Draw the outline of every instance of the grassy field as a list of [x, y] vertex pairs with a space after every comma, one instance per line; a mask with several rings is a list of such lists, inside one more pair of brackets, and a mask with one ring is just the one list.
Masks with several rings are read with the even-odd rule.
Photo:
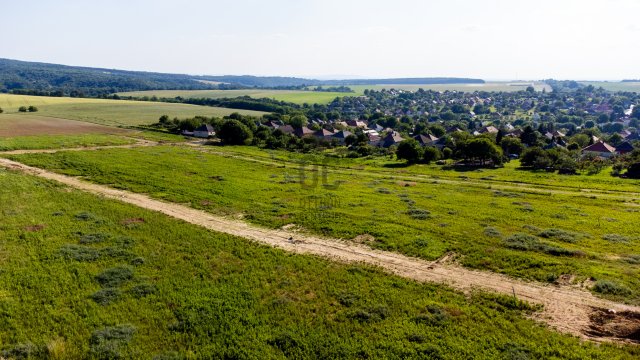
[[[242, 217], [248, 221], [275, 228], [294, 223], [311, 232], [366, 243], [373, 247], [433, 260], [451, 252], [461, 255], [460, 263], [466, 266], [534, 280], [554, 282], [561, 278], [575, 276], [574, 283], [613, 281], [614, 289], [601, 289], [601, 295], [640, 304], [640, 265], [639, 238], [636, 230], [639, 208], [637, 202], [623, 199], [601, 199], [573, 192], [572, 182], [580, 183], [581, 188], [590, 188], [589, 177], [556, 179], [556, 185], [543, 185], [543, 189], [559, 190], [554, 194], [537, 194], [530, 190], [535, 184], [509, 191], [501, 190], [499, 186], [530, 177], [536, 180], [536, 174], [510, 169], [497, 170], [495, 179], [490, 171], [459, 173], [427, 166], [403, 167], [401, 163], [389, 162], [375, 166], [353, 162], [351, 168], [328, 168], [327, 183], [340, 185], [335, 189], [313, 183], [313, 171], [309, 167], [302, 173], [297, 163], [284, 159], [285, 153], [269, 153], [247, 148], [210, 148], [214, 153], [175, 147], [134, 148], [91, 152], [24, 155], [10, 157], [24, 163], [71, 175], [82, 176], [88, 180], [207, 210], [217, 214]], [[466, 176], [455, 183], [436, 183], [436, 171], [441, 176]], [[605, 177], [594, 177], [594, 183], [602, 187]], [[321, 200], [329, 198], [338, 200], [327, 207]], [[300, 186], [301, 176], [306, 176], [307, 187]], [[625, 180], [611, 178], [611, 185]]]
[[172, 98], [179, 96], [185, 98], [230, 98], [242, 96], [249, 96], [255, 98], [267, 98], [299, 104], [309, 103], [328, 104], [337, 97], [354, 96], [362, 96], [366, 89], [380, 90], [385, 89], [394, 89], [410, 91], [416, 91], [421, 88], [438, 91], [452, 90], [469, 92], [478, 91], [516, 91], [525, 90], [527, 86], [533, 84], [537, 91], [547, 90], [552, 91], [549, 86], [541, 83], [505, 82], [491, 82], [483, 84], [453, 84], [443, 85], [435, 84], [413, 85], [348, 85], [355, 93], [320, 92], [306, 91], [274, 90], [255, 89], [243, 90], [164, 90], [129, 92], [117, 93], [121, 96], [131, 96], [135, 97], [152, 96]]
[[318, 92], [308, 91], [280, 90], [251, 89], [247, 90], [163, 90], [147, 91], [129, 92], [117, 93], [121, 96], [145, 97], [146, 96], [150, 97], [155, 96], [159, 97], [172, 98], [179, 96], [185, 98], [210, 98], [214, 99], [223, 98], [233, 98], [243, 96], [249, 96], [255, 98], [267, 98], [299, 104], [307, 103], [312, 104], [316, 103], [321, 104], [328, 104], [337, 97], [360, 95], [359, 94], [332, 92]]
[[541, 91], [544, 89], [547, 91], [551, 91], [551, 87], [545, 84], [536, 82], [489, 82], [482, 84], [440, 84], [396, 85], [347, 85], [358, 94], [363, 94], [365, 89], [379, 90], [386, 89], [391, 89], [411, 91], [416, 91], [420, 89], [439, 91], [458, 91], [463, 92], [486, 91], [498, 91], [509, 92], [525, 90], [527, 86], [533, 85], [537, 91]]
[[394, 277], [366, 267], [341, 265], [309, 256], [293, 255], [236, 238], [208, 231], [159, 214], [65, 188], [44, 180], [0, 170], [0, 204], [0, 355], [6, 358], [93, 359], [119, 358], [136, 359], [231, 358], [275, 359], [280, 358], [359, 358], [526, 359], [530, 358], [601, 359], [633, 359], [640, 355], [637, 347], [587, 343], [549, 330], [525, 317], [532, 310], [512, 298], [480, 294], [464, 295], [439, 286], [418, 283]]
[[103, 146], [125, 145], [135, 143], [135, 139], [125, 137], [116, 135], [98, 134], [86, 134], [84, 135], [55, 135], [33, 136], [11, 137], [4, 138], [0, 137], [0, 151], [23, 150], [46, 149], [58, 149]]
[[640, 92], [640, 82], [610, 82], [600, 81], [598, 82], [580, 82], [583, 84], [588, 85], [592, 85], [597, 88], [600, 87], [604, 88], [605, 90], [617, 92], [617, 91], [632, 92]]
[[[165, 114], [172, 118], [177, 117], [181, 118], [197, 116], [224, 116], [236, 112], [258, 116], [265, 113], [259, 112], [209, 107], [181, 104], [95, 99], [56, 97], [46, 97], [0, 94], [0, 107], [6, 112], [0, 115], [0, 119], [6, 116], [16, 117], [21, 116], [33, 117], [34, 115], [55, 118], [75, 120], [110, 126], [130, 126], [151, 124], [157, 122], [159, 117]], [[32, 106], [38, 107], [39, 111], [34, 114], [18, 113], [18, 108], [22, 106]]]

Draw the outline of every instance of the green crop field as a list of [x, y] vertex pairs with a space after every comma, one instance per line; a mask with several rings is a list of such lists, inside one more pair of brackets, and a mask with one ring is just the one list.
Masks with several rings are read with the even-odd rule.
[[476, 293], [464, 295], [444, 287], [408, 281], [364, 266], [338, 264], [311, 256], [293, 255], [238, 238], [211, 232], [157, 213], [83, 193], [38, 178], [0, 170], [0, 221], [0, 356], [5, 358], [90, 359], [275, 358], [394, 358], [491, 359], [502, 358], [631, 359], [640, 356], [638, 347], [590, 343], [559, 334], [527, 318], [532, 309], [512, 298]]
[[543, 83], [535, 82], [488, 82], [483, 84], [426, 84], [408, 85], [404, 84], [392, 85], [347, 85], [359, 95], [363, 93], [365, 89], [378, 90], [387, 89], [392, 89], [410, 91], [416, 91], [420, 89], [438, 91], [458, 91], [463, 92], [486, 91], [496, 91], [511, 92], [524, 90], [532, 84], [537, 91], [541, 91], [544, 89], [547, 91], [551, 91], [551, 87]]
[[[130, 126], [151, 124], [157, 122], [159, 117], [165, 114], [172, 118], [177, 117], [181, 118], [198, 116], [224, 116], [236, 112], [248, 115], [254, 115], [258, 116], [265, 113], [260, 112], [180, 104], [97, 99], [28, 96], [18, 95], [0, 94], [0, 107], [6, 112], [0, 115], [0, 119], [4, 116], [43, 116], [81, 121], [110, 126]], [[40, 110], [36, 113], [18, 113], [18, 108], [22, 106], [31, 106], [35, 106]]]
[[588, 85], [592, 85], [597, 88], [601, 87], [605, 89], [605, 90], [617, 92], [617, 91], [630, 92], [640, 92], [640, 82], [614, 82], [598, 81], [593, 82], [580, 82], [583, 84]]
[[[327, 185], [338, 185], [336, 189], [313, 182], [314, 174], [323, 177], [311, 168], [301, 172], [299, 165], [282, 152], [271, 153], [249, 148], [210, 147], [203, 151], [180, 147], [156, 147], [133, 149], [115, 149], [92, 152], [18, 155], [11, 158], [24, 163], [132, 191], [206, 210], [218, 214], [242, 217], [248, 221], [275, 228], [294, 223], [308, 231], [333, 237], [363, 241], [373, 247], [432, 260], [451, 252], [461, 255], [460, 262], [464, 266], [507, 274], [523, 278], [552, 282], [564, 275], [575, 276], [576, 283], [591, 279], [615, 282], [615, 291], [601, 291], [601, 296], [640, 304], [640, 257], [636, 227], [639, 211], [637, 183], [605, 176], [556, 177], [545, 173], [549, 180], [541, 181], [538, 174], [518, 170], [511, 164], [504, 169], [462, 173], [433, 166], [404, 167], [402, 163], [385, 160], [369, 163], [344, 159], [328, 160]], [[338, 201], [328, 208], [311, 205], [328, 196]], [[301, 176], [309, 186], [300, 186]], [[311, 161], [321, 162], [322, 158], [318, 156]], [[580, 189], [592, 189], [587, 194]], [[341, 166], [332, 165], [340, 160]]]
[[294, 90], [254, 90], [252, 89], [248, 90], [163, 90], [149, 91], [127, 92], [119, 93], [120, 96], [145, 97], [157, 96], [159, 98], [173, 98], [179, 96], [185, 98], [210, 98], [214, 99], [225, 98], [232, 98], [244, 96], [249, 96], [253, 98], [268, 98], [280, 101], [284, 101], [301, 105], [305, 103], [312, 104], [316, 103], [321, 104], [328, 104], [337, 97], [352, 96], [361, 94], [333, 92], [296, 91]]

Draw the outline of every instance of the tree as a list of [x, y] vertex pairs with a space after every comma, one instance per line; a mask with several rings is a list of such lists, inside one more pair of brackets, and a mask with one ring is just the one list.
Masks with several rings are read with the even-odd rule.
[[635, 105], [633, 109], [631, 117], [636, 118], [640, 119], [640, 105]]
[[406, 160], [410, 164], [418, 162], [422, 155], [422, 149], [419, 143], [414, 139], [409, 139], [403, 141], [399, 143], [396, 153], [397, 158]]
[[513, 154], [520, 155], [524, 149], [524, 147], [521, 142], [522, 141], [518, 138], [512, 137], [507, 137], [503, 138], [500, 144], [505, 154], [509, 155]]
[[424, 148], [423, 156], [423, 160], [426, 164], [430, 164], [432, 161], [436, 161], [440, 159], [441, 157], [440, 151], [435, 147], [433, 147], [429, 146], [429, 147]]
[[308, 121], [307, 117], [301, 114], [297, 114], [299, 115], [294, 115], [289, 121], [290, 125], [294, 127], [295, 128], [301, 128], [307, 125]]
[[27, 107], [23, 106], [22, 106], [17, 110], [20, 112], [27, 112]]
[[526, 126], [523, 132], [520, 136], [520, 139], [522, 143], [527, 145], [529, 146], [533, 146], [537, 144], [538, 140], [538, 133], [530, 126]]
[[526, 88], [526, 92], [530, 93], [534, 93], [535, 92], [535, 88], [533, 86], [529, 86]]
[[246, 145], [250, 143], [252, 139], [253, 135], [249, 128], [241, 122], [234, 119], [232, 119], [225, 122], [221, 127], [218, 135], [222, 141], [226, 144], [231, 145]]
[[4, 112], [2, 108], [0, 106], [0, 114]]
[[446, 129], [440, 125], [436, 124], [429, 126], [429, 131], [435, 136], [439, 138], [446, 134]]
[[548, 154], [542, 148], [538, 147], [532, 147], [525, 150], [522, 155], [521, 160], [521, 165], [525, 167], [531, 167], [535, 169], [541, 169], [546, 168], [552, 165], [551, 160]]
[[167, 115], [162, 115], [159, 119], [159, 123], [164, 125], [169, 123], [169, 116]]
[[491, 139], [485, 138], [475, 138], [468, 141], [464, 144], [464, 153], [466, 158], [477, 159], [481, 161], [483, 166], [486, 160], [491, 160], [497, 165], [502, 163], [502, 151]]

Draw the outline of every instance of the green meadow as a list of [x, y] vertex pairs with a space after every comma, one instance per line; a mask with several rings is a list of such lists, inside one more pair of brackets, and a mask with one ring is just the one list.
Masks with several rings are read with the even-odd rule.
[[551, 87], [543, 83], [535, 82], [487, 82], [483, 84], [400, 84], [378, 85], [347, 85], [359, 95], [364, 93], [364, 90], [367, 89], [379, 91], [383, 89], [392, 89], [410, 91], [416, 91], [420, 89], [438, 91], [448, 91], [471, 92], [477, 91], [500, 92], [509, 92], [522, 91], [531, 85], [538, 91], [546, 90], [551, 92]]
[[[295, 224], [312, 233], [362, 242], [376, 248], [431, 260], [437, 259], [448, 253], [459, 254], [458, 261], [464, 266], [545, 282], [554, 282], [567, 276], [575, 276], [576, 284], [590, 280], [599, 296], [640, 304], [640, 238], [636, 230], [640, 207], [632, 192], [626, 197], [606, 198], [607, 192], [584, 193], [571, 186], [589, 189], [591, 185], [589, 177], [549, 177], [549, 182], [539, 185], [538, 174], [510, 168], [461, 173], [432, 166], [405, 167], [402, 163], [377, 159], [369, 163], [339, 159], [327, 160], [328, 167], [301, 166], [282, 152], [271, 152], [239, 147], [209, 147], [202, 151], [191, 147], [161, 147], [9, 156], [20, 162], [122, 189], [148, 194], [158, 199], [185, 204], [217, 214], [243, 218], [248, 221], [272, 228]], [[599, 175], [593, 178], [594, 188], [603, 188], [627, 181]], [[312, 163], [323, 163], [323, 156], [306, 159]], [[558, 191], [554, 193], [536, 193], [532, 188]], [[342, 161], [343, 167], [332, 166], [332, 161]], [[520, 178], [533, 183], [521, 187]], [[458, 181], [443, 181], [454, 176]], [[629, 183], [627, 191], [638, 184]], [[505, 189], [504, 184], [517, 186]]]
[[605, 89], [605, 90], [617, 92], [619, 91], [628, 92], [640, 92], [640, 82], [619, 82], [597, 81], [590, 82], [581, 82], [582, 84], [587, 85], [592, 85], [597, 88], [601, 87]]
[[328, 104], [338, 97], [362, 95], [361, 94], [334, 92], [320, 92], [296, 90], [281, 90], [250, 89], [246, 90], [162, 90], [142, 91], [117, 93], [121, 96], [143, 97], [145, 96], [150, 97], [155, 96], [159, 98], [173, 98], [177, 97], [188, 98], [209, 98], [213, 99], [226, 98], [232, 98], [244, 96], [249, 96], [253, 98], [266, 98], [298, 104]]
[[[48, 97], [0, 94], [0, 107], [6, 112], [0, 115], [0, 120], [6, 115], [19, 116], [43, 116], [81, 121], [110, 126], [127, 126], [146, 125], [156, 123], [161, 115], [167, 115], [171, 118], [176, 117], [181, 118], [199, 116], [224, 116], [236, 112], [248, 115], [260, 116], [265, 113], [252, 111], [200, 106], [184, 104], [173, 104], [167, 103], [98, 99], [57, 97]], [[19, 106], [35, 106], [39, 109], [37, 113], [18, 113]]]
[[293, 255], [238, 238], [213, 232], [149, 211], [73, 190], [42, 179], [0, 170], [0, 201], [3, 205], [0, 214], [0, 355], [5, 358], [62, 359], [180, 359], [215, 358], [261, 359], [306, 358], [354, 358], [526, 359], [530, 358], [603, 359], [630, 359], [639, 357], [638, 347], [590, 343], [556, 333], [526, 317], [533, 309], [511, 298], [478, 293], [464, 295], [441, 286], [412, 282], [359, 265], [343, 265], [311, 256]]
[[53, 135], [31, 136], [10, 137], [6, 138], [0, 137], [0, 151], [22, 150], [45, 149], [78, 148], [81, 147], [102, 146], [125, 145], [135, 143], [135, 139], [117, 135], [105, 134], [84, 134], [82, 135]]

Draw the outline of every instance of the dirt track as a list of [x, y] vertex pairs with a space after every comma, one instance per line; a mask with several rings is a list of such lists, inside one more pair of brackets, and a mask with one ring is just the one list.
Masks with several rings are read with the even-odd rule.
[[[241, 237], [296, 253], [317, 255], [343, 262], [357, 262], [377, 266], [397, 275], [419, 281], [445, 284], [455, 289], [467, 292], [474, 290], [490, 291], [510, 295], [516, 294], [518, 299], [544, 305], [544, 310], [535, 317], [562, 332], [569, 333], [586, 339], [627, 341], [640, 331], [640, 320], [628, 322], [636, 315], [626, 317], [625, 313], [640, 313], [640, 307], [629, 306], [597, 298], [590, 293], [577, 287], [548, 285], [525, 282], [494, 273], [469, 270], [443, 261], [429, 262], [393, 253], [380, 251], [356, 244], [335, 239], [328, 239], [301, 234], [291, 231], [266, 229], [240, 221], [216, 216], [178, 204], [162, 202], [141, 194], [137, 194], [85, 182], [75, 178], [50, 172], [5, 159], [0, 159], [0, 166], [59, 182], [74, 188], [162, 213], [172, 217], [216, 231]], [[595, 323], [594, 314], [607, 313], [608, 309], [615, 310], [615, 315], [608, 314], [607, 329]], [[624, 323], [626, 332], [608, 332], [609, 329]]]

